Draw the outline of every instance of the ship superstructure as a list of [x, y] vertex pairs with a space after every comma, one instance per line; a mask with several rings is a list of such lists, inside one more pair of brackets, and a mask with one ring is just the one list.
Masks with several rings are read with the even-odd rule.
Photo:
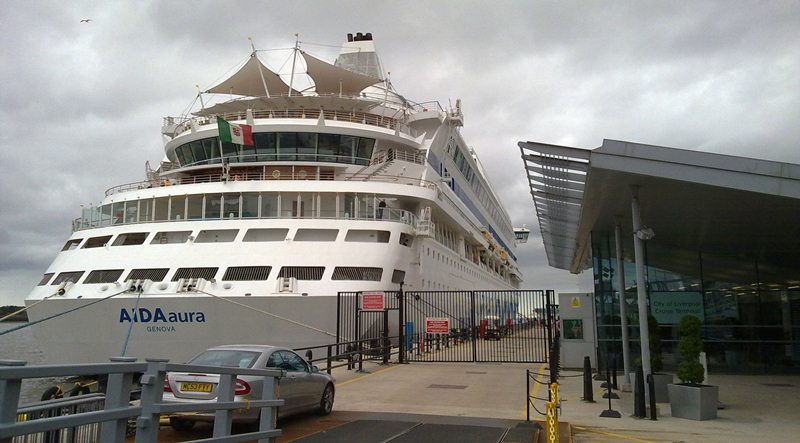
[[[236, 73], [206, 92], [233, 98], [207, 105], [190, 116], [164, 118], [165, 158], [156, 169], [148, 167], [145, 181], [108, 188], [101, 203], [84, 208], [73, 224], [73, 232], [27, 300], [32, 322], [78, 308], [82, 309], [35, 325], [35, 335], [49, 359], [56, 361], [101, 361], [125, 351], [129, 355], [182, 359], [215, 344], [256, 341], [292, 346], [330, 343], [336, 328], [336, 294], [341, 291], [397, 290], [401, 282], [410, 290], [516, 289], [522, 279], [513, 252], [515, 233], [507, 214], [490, 185], [477, 158], [459, 133], [464, 121], [459, 101], [454, 109], [445, 109], [436, 102], [414, 103], [397, 93], [385, 76], [370, 34], [350, 36], [332, 65], [296, 47], [294, 56], [303, 61], [313, 86], [301, 89], [262, 63], [256, 50]], [[220, 141], [217, 118], [252, 127], [253, 146]]]

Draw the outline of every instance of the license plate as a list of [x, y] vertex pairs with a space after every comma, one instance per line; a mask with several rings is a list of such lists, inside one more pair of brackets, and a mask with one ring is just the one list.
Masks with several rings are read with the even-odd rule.
[[181, 391], [186, 392], [212, 392], [212, 383], [181, 383]]

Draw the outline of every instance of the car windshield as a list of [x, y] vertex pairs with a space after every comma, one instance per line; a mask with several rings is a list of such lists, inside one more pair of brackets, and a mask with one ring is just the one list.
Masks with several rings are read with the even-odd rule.
[[227, 367], [231, 367], [248, 368], [252, 367], [260, 354], [260, 352], [240, 350], [208, 350], [191, 359], [188, 364]]

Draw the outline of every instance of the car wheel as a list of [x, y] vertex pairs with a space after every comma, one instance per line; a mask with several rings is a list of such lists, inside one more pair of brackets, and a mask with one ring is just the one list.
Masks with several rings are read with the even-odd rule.
[[175, 417], [170, 417], [169, 420], [170, 425], [175, 431], [182, 432], [188, 432], [194, 427], [195, 423], [194, 421], [179, 418]]
[[322, 394], [320, 404], [318, 411], [318, 415], [329, 415], [332, 411], [334, 400], [334, 396], [335, 392], [332, 384], [327, 384]]

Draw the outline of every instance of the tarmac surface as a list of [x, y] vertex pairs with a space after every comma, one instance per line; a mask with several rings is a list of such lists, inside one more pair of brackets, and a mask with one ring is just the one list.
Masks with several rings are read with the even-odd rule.
[[[543, 421], [544, 404], [548, 394], [547, 386], [531, 381], [530, 392], [526, 392], [526, 369], [531, 369], [535, 379], [546, 382], [547, 370], [544, 364], [450, 363], [414, 363], [385, 365], [367, 364], [363, 373], [343, 368], [333, 371], [338, 383], [333, 413], [325, 418], [306, 414], [277, 422], [284, 434], [276, 441], [304, 443], [331, 442], [490, 442], [532, 442], [536, 431], [526, 420], [526, 396], [536, 397], [530, 410], [531, 420]], [[561, 442], [593, 443], [610, 442], [800, 442], [800, 376], [710, 375], [708, 383], [720, 386], [720, 400], [725, 406], [714, 420], [696, 421], [671, 417], [668, 403], [659, 404], [658, 420], [633, 418], [633, 393], [616, 391], [621, 399], [612, 401], [611, 409], [620, 412], [621, 418], [601, 418], [600, 414], [609, 407], [599, 381], [593, 381], [595, 403], [583, 402], [583, 380], [579, 371], [562, 370], [559, 385], [561, 404]], [[191, 433], [177, 434], [168, 426], [162, 427], [160, 441], [167, 442], [206, 438], [211, 435], [211, 425], [200, 424]], [[544, 430], [538, 437], [544, 441]]]

